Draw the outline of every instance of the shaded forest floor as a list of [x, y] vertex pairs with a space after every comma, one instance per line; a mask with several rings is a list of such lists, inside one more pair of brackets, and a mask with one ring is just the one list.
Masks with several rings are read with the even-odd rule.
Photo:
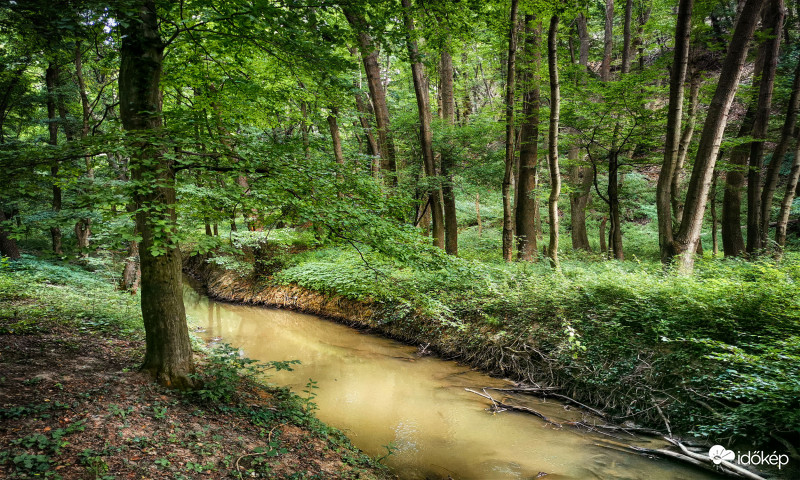
[[47, 266], [40, 271], [0, 271], [0, 478], [246, 478], [383, 478], [387, 475], [373, 461], [355, 449], [340, 432], [330, 429], [313, 417], [313, 403], [281, 389], [270, 390], [236, 374], [218, 353], [201, 354], [198, 378], [204, 381], [203, 391], [188, 395], [161, 388], [136, 370], [143, 353], [142, 333], [136, 325], [135, 297], [116, 292], [106, 283], [74, 268]]

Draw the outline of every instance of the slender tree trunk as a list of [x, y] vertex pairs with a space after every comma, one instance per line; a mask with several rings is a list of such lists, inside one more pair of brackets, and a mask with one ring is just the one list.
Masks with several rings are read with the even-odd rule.
[[684, 80], [688, 67], [689, 49], [691, 29], [691, 17], [693, 6], [693, 0], [680, 0], [676, 27], [674, 60], [672, 65], [670, 79], [670, 92], [667, 119], [667, 128], [663, 161], [657, 184], [656, 201], [659, 232], [659, 239], [661, 258], [662, 262], [668, 263], [674, 255], [673, 246], [673, 233], [671, 199], [672, 195], [671, 188], [677, 166], [684, 95]]
[[[81, 101], [82, 113], [82, 122], [80, 134], [81, 139], [86, 139], [89, 135], [90, 126], [89, 123], [91, 113], [91, 109], [86, 89], [83, 71], [81, 46], [79, 42], [75, 49], [75, 59], [76, 77]], [[87, 216], [79, 219], [76, 223], [74, 230], [76, 235], [79, 256], [84, 257], [88, 254], [89, 241], [91, 233], [91, 218]], [[84, 159], [86, 171], [87, 190], [91, 190], [94, 177], [94, 172], [92, 164], [92, 157], [87, 155]], [[86, 206], [91, 209], [91, 204]]]
[[746, 0], [742, 8], [740, 17], [735, 27], [723, 65], [716, 90], [708, 111], [699, 143], [697, 155], [688, 187], [683, 216], [679, 231], [669, 244], [673, 255], [681, 257], [680, 272], [686, 274], [693, 270], [694, 256], [699, 240], [706, 203], [721, 141], [727, 121], [728, 114], [738, 86], [739, 79], [746, 57], [750, 41], [755, 30], [764, 0]]
[[[51, 61], [46, 70], [45, 76], [47, 92], [48, 125], [49, 137], [48, 143], [55, 147], [58, 143], [58, 132], [59, 122], [56, 116], [56, 90], [59, 84], [59, 67], [53, 63]], [[58, 222], [57, 216], [61, 209], [62, 205], [62, 191], [59, 185], [59, 165], [58, 161], [52, 161], [50, 167], [50, 172], [52, 187], [52, 199], [51, 203], [52, 209], [56, 216], [53, 222]], [[62, 235], [60, 227], [55, 223], [50, 229], [53, 252], [58, 255], [63, 255], [62, 240]]]
[[378, 145], [380, 152], [382, 169], [385, 175], [391, 177], [390, 184], [396, 185], [396, 165], [395, 148], [390, 125], [389, 115], [385, 92], [381, 80], [378, 60], [379, 50], [367, 32], [367, 21], [361, 13], [355, 10], [353, 6], [344, 6], [343, 11], [348, 22], [356, 33], [366, 74], [368, 86], [374, 110], [377, 127]]
[[514, 117], [516, 57], [517, 43], [517, 20], [518, 0], [511, 0], [509, 28], [505, 102], [506, 114], [506, 132], [505, 141], [506, 145], [505, 168], [502, 186], [503, 213], [502, 248], [504, 261], [510, 262], [513, 258], [513, 244], [514, 222], [512, 206], [512, 180], [515, 163], [515, 153], [514, 136], [515, 132]]
[[524, 90], [523, 99], [523, 123], [521, 128], [520, 157], [516, 199], [516, 227], [518, 259], [525, 261], [532, 261], [538, 250], [535, 223], [536, 193], [538, 181], [538, 148], [539, 126], [540, 82], [539, 76], [541, 57], [540, 51], [541, 23], [532, 15], [525, 15], [525, 32], [522, 85]]
[[604, 45], [603, 59], [600, 68], [600, 74], [601, 80], [606, 81], [610, 80], [610, 68], [613, 45], [613, 27], [614, 5], [613, 0], [605, 0], [606, 5], [605, 16]]
[[[729, 161], [729, 167], [726, 175], [725, 188], [723, 196], [722, 223], [722, 232], [723, 252], [726, 257], [733, 257], [740, 256], [745, 250], [745, 243], [742, 233], [741, 210], [741, 199], [750, 149], [748, 143], [742, 143], [732, 148]], [[758, 95], [754, 95], [743, 119], [737, 138], [747, 137], [751, 135], [755, 116], [755, 105]], [[757, 73], [761, 69], [756, 68]]]
[[331, 136], [335, 159], [338, 164], [342, 165], [345, 163], [343, 153], [341, 139], [337, 120], [338, 110], [334, 107], [330, 107], [330, 115], [327, 116], [327, 120]]
[[574, 189], [570, 196], [571, 226], [571, 234], [572, 248], [575, 250], [591, 251], [586, 224], [586, 208], [589, 202], [592, 182], [592, 175], [590, 169], [584, 166], [577, 164], [579, 160], [580, 148], [576, 145], [572, 145], [569, 151], [569, 158], [573, 165], [570, 172], [571, 182]]
[[[420, 122], [420, 138], [425, 172], [428, 177], [434, 177], [437, 175], [432, 145], [431, 116], [428, 97], [428, 86], [418, 52], [416, 42], [413, 38], [415, 28], [411, 13], [411, 7], [410, 0], [402, 0], [404, 20], [407, 32], [407, 46], [411, 64], [413, 80]], [[436, 187], [429, 192], [432, 221], [432, 233], [434, 246], [445, 248], [444, 227], [444, 222], [441, 197], [441, 187]]]
[[684, 168], [693, 136], [695, 128], [697, 113], [697, 109], [699, 102], [699, 92], [701, 75], [693, 75], [690, 84], [689, 109], [684, 127], [679, 141], [677, 161], [673, 175], [670, 190], [673, 216], [675, 225], [679, 225], [683, 214], [683, 205], [681, 202], [681, 180], [684, 175]]
[[619, 151], [613, 146], [608, 158], [609, 166], [609, 179], [607, 192], [609, 204], [610, 221], [609, 240], [609, 245], [612, 257], [618, 260], [624, 260], [624, 256], [622, 243], [621, 220], [619, 196], [618, 167], [619, 169]]
[[140, 184], [150, 186], [133, 195], [137, 210], [136, 223], [142, 237], [140, 256], [142, 278], [141, 303], [146, 336], [146, 350], [142, 370], [149, 372], [159, 382], [170, 387], [185, 388], [193, 385], [188, 375], [195, 371], [182, 297], [181, 254], [174, 236], [176, 228], [175, 195], [175, 173], [171, 160], [165, 157], [159, 146], [146, 137], [157, 134], [162, 129], [160, 87], [164, 45], [159, 35], [155, 0], [139, 0], [122, 27], [119, 80], [120, 115], [124, 129], [135, 137], [135, 153], [131, 159], [132, 180]]
[[551, 266], [556, 269], [560, 269], [558, 256], [559, 226], [558, 202], [561, 186], [561, 176], [559, 167], [558, 148], [558, 137], [560, 106], [560, 89], [557, 56], [557, 38], [559, 18], [556, 14], [551, 17], [548, 38], [548, 64], [550, 84], [550, 104], [549, 149], [550, 193], [549, 197], [548, 214], [550, 233], [548, 252]]
[[[781, 35], [785, 12], [783, 0], [767, 0], [762, 18], [762, 31], [768, 36], [759, 48], [764, 50], [764, 60], [759, 89], [758, 107], [753, 128], [753, 136], [756, 140], [750, 144], [750, 155], [747, 194], [748, 204], [747, 227], [747, 239], [746, 250], [749, 255], [757, 254], [766, 248], [767, 231], [762, 231], [761, 180], [762, 174], [764, 145], [769, 123], [771, 104], [781, 39]], [[769, 215], [767, 215], [766, 223], [768, 229], [769, 221]]]
[[713, 178], [709, 197], [711, 218], [712, 252], [713, 256], [717, 257], [719, 249], [718, 246], [719, 245], [717, 231], [717, 211], [716, 204], [717, 206], [716, 194], [718, 178], [718, 175], [715, 171]]
[[601, 221], [599, 228], [599, 244], [600, 250], [604, 255], [608, 253], [608, 248], [606, 238], [606, 225], [609, 218], [604, 216]]
[[774, 195], [777, 188], [778, 179], [781, 165], [793, 139], [793, 135], [797, 122], [797, 117], [800, 112], [800, 61], [795, 68], [791, 95], [789, 101], [780, 139], [773, 153], [766, 175], [764, 188], [762, 192], [761, 207], [761, 225], [762, 245], [768, 246], [767, 236], [768, 236]]
[[631, 30], [632, 14], [633, 0], [626, 0], [623, 31], [623, 40], [622, 63], [621, 69], [622, 73], [629, 73], [630, 69], [632, 48], [631, 47]]
[[587, 20], [582, 12], [576, 16], [576, 24], [579, 40], [579, 64], [588, 68], [588, 61], [590, 38], [588, 31]]
[[20, 259], [20, 253], [15, 239], [11, 238], [10, 233], [6, 230], [5, 225], [10, 219], [6, 214], [2, 205], [0, 205], [0, 256], [6, 257], [12, 261]]
[[[458, 228], [454, 187], [453, 180], [453, 157], [451, 152], [442, 152], [441, 161], [441, 168], [444, 181], [442, 185], [445, 238], [445, 251], [451, 255], [458, 255]], [[449, 39], [443, 47], [441, 52], [439, 73], [440, 77], [441, 108], [442, 116], [446, 124], [452, 128], [455, 124], [454, 78], [452, 57], [449, 50], [450, 44]]]
[[798, 181], [800, 178], [800, 139], [797, 143], [794, 160], [787, 184], [784, 196], [781, 203], [776, 228], [776, 233], [775, 240], [778, 247], [776, 253], [777, 257], [781, 255], [785, 246], [787, 234], [787, 227], [792, 205], [795, 197], [798, 186]]

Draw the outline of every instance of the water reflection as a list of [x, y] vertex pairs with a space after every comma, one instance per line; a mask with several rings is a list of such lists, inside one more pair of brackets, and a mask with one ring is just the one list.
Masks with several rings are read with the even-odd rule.
[[[389, 446], [393, 451], [386, 461], [404, 479], [444, 478], [465, 479], [532, 479], [545, 472], [545, 479], [683, 479], [712, 478], [703, 472], [675, 465], [659, 459], [648, 459], [599, 447], [593, 435], [567, 428], [557, 430], [534, 417], [508, 412], [492, 415], [486, 411], [486, 400], [468, 392], [463, 388], [500, 387], [506, 383], [452, 362], [430, 357], [417, 357], [415, 348], [374, 336], [316, 317], [287, 311], [215, 303], [186, 286], [185, 303], [191, 323], [206, 330], [201, 335], [208, 340], [219, 339], [242, 349], [248, 357], [267, 361], [297, 359], [303, 362], [292, 372], [277, 372], [269, 380], [302, 393], [310, 379], [317, 381], [316, 400], [320, 419], [345, 431], [357, 447], [374, 457], [385, 455]], [[530, 406], [558, 421], [578, 420], [579, 412], [564, 409], [558, 402], [529, 399]]]

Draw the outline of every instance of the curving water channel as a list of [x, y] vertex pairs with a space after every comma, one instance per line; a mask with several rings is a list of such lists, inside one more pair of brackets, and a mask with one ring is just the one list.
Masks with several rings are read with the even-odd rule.
[[[216, 303], [187, 285], [185, 289], [185, 304], [191, 324], [206, 330], [202, 334], [207, 340], [216, 339], [240, 348], [249, 357], [265, 361], [297, 359], [302, 362], [294, 371], [275, 373], [269, 380], [301, 392], [311, 378], [317, 383], [318, 418], [346, 432], [355, 445], [373, 457], [384, 455], [389, 444], [395, 452], [384, 461], [403, 479], [447, 478], [462, 479], [532, 479], [545, 472], [545, 479], [696, 479], [715, 478], [701, 471], [659, 459], [650, 459], [597, 446], [605, 437], [568, 428], [557, 429], [530, 415], [508, 412], [493, 414], [487, 412], [487, 400], [463, 389], [505, 386], [507, 382], [484, 375], [454, 362], [432, 357], [418, 357], [416, 348], [365, 333], [318, 317], [282, 310]], [[514, 397], [516, 403], [525, 404], [558, 421], [578, 420], [581, 414], [554, 401]]]

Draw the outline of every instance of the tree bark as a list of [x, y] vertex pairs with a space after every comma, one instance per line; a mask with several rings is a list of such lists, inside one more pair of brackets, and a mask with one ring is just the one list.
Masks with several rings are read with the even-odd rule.
[[[767, 231], [762, 232], [761, 181], [763, 164], [764, 140], [767, 135], [773, 90], [781, 40], [781, 35], [785, 12], [783, 0], [769, 0], [765, 5], [762, 20], [762, 32], [768, 36], [759, 48], [764, 50], [764, 60], [759, 89], [758, 107], [753, 128], [753, 135], [755, 139], [750, 145], [750, 158], [749, 162], [747, 196], [748, 203], [747, 226], [747, 239], [746, 250], [749, 255], [757, 254], [766, 248]], [[767, 215], [767, 229], [769, 224], [769, 215]]]
[[684, 127], [679, 142], [676, 166], [673, 174], [670, 191], [671, 195], [672, 211], [675, 225], [679, 225], [683, 214], [683, 206], [680, 193], [681, 180], [684, 175], [684, 168], [693, 136], [695, 128], [697, 113], [697, 109], [699, 102], [699, 92], [701, 76], [698, 74], [691, 76], [689, 102], [689, 109]]
[[377, 127], [378, 143], [381, 159], [381, 166], [385, 175], [390, 176], [390, 185], [397, 185], [395, 148], [392, 134], [386, 97], [380, 77], [380, 67], [378, 61], [379, 49], [374, 43], [372, 38], [367, 32], [367, 22], [363, 15], [350, 6], [343, 6], [344, 15], [356, 34], [367, 79], [368, 86], [373, 105]]
[[712, 253], [715, 258], [718, 254], [719, 248], [718, 249], [719, 241], [718, 243], [717, 225], [718, 221], [716, 204], [717, 205], [716, 195], [718, 179], [718, 175], [715, 171], [713, 178], [709, 196], [711, 220], [712, 249]]
[[797, 122], [797, 117], [800, 112], [800, 61], [794, 71], [794, 76], [791, 93], [783, 126], [780, 139], [774, 151], [765, 176], [765, 184], [762, 192], [761, 207], [761, 225], [762, 245], [768, 246], [767, 240], [772, 209], [773, 199], [776, 189], [781, 165], [793, 139], [793, 135]]
[[560, 106], [560, 90], [557, 57], [557, 37], [559, 18], [556, 14], [551, 17], [548, 38], [548, 63], [550, 86], [550, 101], [549, 150], [549, 168], [551, 188], [549, 198], [548, 212], [550, 232], [548, 251], [551, 266], [555, 269], [560, 268], [558, 254], [559, 228], [558, 202], [561, 186], [561, 177], [559, 168], [558, 147], [558, 137]]
[[535, 220], [536, 200], [536, 192], [538, 185], [538, 149], [540, 97], [540, 80], [539, 76], [541, 57], [540, 51], [541, 23], [532, 15], [526, 15], [523, 65], [523, 123], [521, 127], [521, 139], [519, 169], [516, 197], [516, 215], [517, 255], [519, 260], [532, 261], [538, 250]]
[[142, 237], [140, 248], [141, 275], [141, 304], [146, 336], [146, 352], [142, 368], [164, 385], [177, 388], [186, 388], [192, 385], [189, 375], [195, 370], [182, 297], [181, 254], [175, 237], [176, 215], [175, 173], [172, 162], [154, 142], [152, 136], [160, 134], [162, 129], [160, 89], [164, 44], [158, 32], [155, 0], [139, 0], [122, 27], [119, 80], [120, 115], [124, 129], [134, 137], [135, 152], [131, 159], [132, 181], [141, 186], [133, 196], [136, 207], [136, 225]]
[[[76, 78], [81, 101], [82, 115], [82, 121], [80, 133], [80, 138], [84, 139], [88, 137], [90, 128], [89, 122], [91, 114], [91, 110], [84, 80], [83, 71], [81, 46], [79, 42], [75, 48], [75, 58]], [[78, 251], [81, 257], [86, 256], [87, 254], [91, 232], [91, 218], [87, 216], [79, 219], [76, 223], [74, 230], [76, 235]], [[87, 155], [84, 159], [86, 170], [87, 189], [91, 190], [94, 177], [94, 173], [92, 163], [92, 157]]]
[[631, 30], [632, 14], [633, 0], [626, 0], [623, 31], [623, 41], [622, 62], [621, 69], [622, 73], [629, 73], [631, 61]]
[[613, 45], [613, 26], [614, 4], [613, 0], [606, 0], [604, 39], [604, 49], [602, 62], [600, 68], [600, 74], [601, 80], [606, 81], [610, 80], [610, 68]]
[[2, 205], [0, 205], [0, 256], [6, 257], [12, 261], [20, 259], [20, 253], [16, 241], [9, 234], [5, 227], [4, 223], [11, 219], [7, 216]]
[[672, 196], [671, 189], [675, 171], [677, 166], [684, 96], [684, 80], [688, 68], [689, 50], [691, 30], [691, 17], [693, 6], [693, 0], [681, 0], [678, 7], [678, 17], [676, 27], [674, 60], [671, 68], [670, 79], [670, 92], [667, 119], [667, 127], [663, 161], [657, 184], [656, 199], [661, 259], [663, 263], [668, 263], [674, 254], [673, 247], [673, 230], [671, 200]]
[[[59, 122], [56, 116], [56, 90], [59, 84], [59, 67], [50, 61], [45, 73], [45, 80], [47, 92], [48, 129], [49, 135], [48, 143], [54, 147], [58, 145], [58, 134]], [[63, 255], [62, 240], [62, 234], [60, 228], [56, 223], [59, 219], [57, 218], [62, 206], [62, 191], [58, 183], [59, 171], [59, 165], [58, 161], [52, 161], [50, 167], [50, 173], [52, 188], [52, 194], [51, 207], [56, 216], [53, 220], [54, 224], [50, 228], [52, 247], [52, 251], [57, 255]]]
[[331, 135], [335, 161], [342, 166], [345, 163], [343, 153], [341, 139], [337, 120], [338, 110], [334, 107], [330, 107], [330, 114], [326, 117]]
[[[411, 13], [411, 7], [410, 0], [402, 0], [403, 14], [407, 37], [407, 46], [410, 59], [414, 86], [420, 123], [420, 138], [425, 172], [428, 177], [436, 177], [435, 161], [432, 146], [431, 115], [428, 96], [428, 86], [419, 56], [416, 42], [413, 38], [415, 28]], [[445, 248], [444, 223], [440, 187], [434, 187], [429, 193], [432, 222], [432, 234], [434, 247]]]
[[745, 0], [739, 19], [735, 27], [721, 71], [718, 85], [708, 111], [699, 143], [697, 155], [688, 187], [683, 216], [679, 231], [672, 241], [667, 243], [668, 252], [667, 261], [671, 260], [672, 256], [680, 256], [679, 272], [686, 274], [693, 270], [695, 253], [698, 244], [709, 190], [720, 145], [730, 108], [733, 101], [750, 42], [756, 27], [764, 0]]
[[616, 146], [612, 146], [608, 159], [609, 166], [607, 196], [608, 196], [610, 220], [609, 239], [609, 244], [611, 255], [614, 259], [620, 260], [624, 260], [624, 255], [622, 242], [621, 221], [619, 194], [619, 178], [618, 174], [619, 162], [619, 152]]
[[578, 250], [591, 251], [586, 224], [586, 208], [590, 199], [590, 195], [592, 182], [592, 174], [590, 169], [584, 166], [577, 164], [579, 162], [580, 148], [576, 145], [571, 146], [568, 154], [570, 160], [573, 164], [570, 175], [574, 191], [570, 195], [571, 227], [571, 238], [573, 250]]
[[797, 143], [794, 160], [787, 184], [784, 196], [781, 203], [776, 228], [775, 240], [778, 247], [776, 253], [777, 256], [781, 256], [786, 243], [787, 227], [792, 205], [794, 200], [798, 185], [798, 181], [800, 178], [800, 139]]
[[514, 117], [516, 60], [517, 40], [517, 22], [518, 0], [511, 0], [510, 17], [508, 31], [508, 46], [505, 105], [506, 113], [506, 130], [505, 141], [506, 145], [505, 158], [505, 168], [502, 186], [503, 212], [502, 247], [503, 258], [507, 263], [513, 260], [513, 246], [514, 222], [512, 205], [511, 188], [515, 162], [515, 153], [514, 136], [515, 132]]
[[[744, 186], [745, 172], [750, 149], [748, 143], [736, 145], [732, 150], [729, 161], [729, 168], [726, 175], [725, 188], [723, 196], [722, 223], [722, 234], [723, 252], [726, 257], [733, 257], [740, 256], [745, 250], [745, 245], [741, 223], [741, 196]], [[755, 114], [755, 106], [751, 103], [746, 112], [738, 134], [739, 138], [751, 135]]]
[[[442, 185], [445, 240], [445, 251], [451, 255], [458, 255], [458, 228], [454, 187], [453, 180], [453, 160], [452, 153], [448, 151], [441, 154], [441, 172], [444, 180]], [[441, 52], [439, 73], [440, 77], [441, 107], [442, 117], [446, 125], [452, 128], [455, 124], [454, 76], [452, 58], [450, 52], [450, 42], [448, 38]]]

